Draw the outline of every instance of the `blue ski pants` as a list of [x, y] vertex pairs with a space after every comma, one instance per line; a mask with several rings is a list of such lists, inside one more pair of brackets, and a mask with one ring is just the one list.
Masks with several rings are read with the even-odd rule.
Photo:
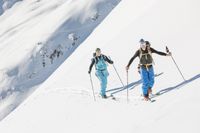
[[101, 90], [100, 92], [101, 96], [107, 95], [106, 94], [107, 82], [107, 78], [109, 74], [107, 70], [106, 69], [104, 70], [96, 70], [95, 76], [96, 75], [100, 82]]
[[143, 67], [142, 66], [140, 72], [141, 70], [141, 76], [143, 84], [142, 83], [142, 88], [143, 94], [144, 96], [148, 96], [148, 90], [153, 87], [154, 83], [154, 78], [155, 78], [153, 66], [151, 67], [148, 69], [147, 69]]

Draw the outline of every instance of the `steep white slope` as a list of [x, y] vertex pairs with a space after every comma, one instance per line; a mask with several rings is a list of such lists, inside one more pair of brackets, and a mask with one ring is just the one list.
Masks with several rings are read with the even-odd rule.
[[2, 119], [10, 112], [14, 109], [57, 69], [58, 66], [64, 62], [71, 54], [90, 34], [95, 28], [108, 14], [114, 7], [118, 4], [119, 0], [99, 0], [95, 1], [91, 0], [80, 1], [64, 0], [26, 0], [18, 4], [3, 14], [0, 18], [0, 42], [1, 40], [0, 49], [0, 100], [0, 119]]
[[[199, 93], [200, 75], [198, 57], [198, 52], [199, 48], [198, 43], [200, 40], [198, 37], [200, 31], [199, 22], [200, 20], [198, 7], [200, 3], [195, 0], [160, 1], [156, 0], [143, 0], [139, 1], [133, 0], [123, 0], [89, 37], [53, 74], [42, 86], [18, 108], [0, 123], [0, 129], [6, 133], [15, 131], [26, 132], [69, 132], [76, 133], [83, 132], [128, 133], [135, 132], [144, 133], [148, 131], [159, 132], [191, 132], [198, 133], [199, 113], [200, 109], [199, 102]], [[96, 47], [102, 48], [103, 53], [111, 56], [115, 63], [115, 65], [125, 84], [126, 81], [126, 73], [124, 69], [134, 52], [139, 48], [138, 41], [141, 37], [152, 42], [152, 47], [159, 50], [164, 51], [166, 44], [170, 48], [175, 58], [187, 80], [184, 83], [170, 57], [162, 57], [155, 55], [154, 58], [156, 62], [155, 69], [156, 73], [165, 72], [156, 78], [156, 83], [154, 88], [154, 92], [161, 92], [162, 95], [156, 98], [157, 101], [151, 104], [142, 102], [137, 98], [140, 94], [140, 90], [141, 84], [137, 85], [134, 89], [130, 91], [130, 98], [131, 102], [127, 105], [125, 100], [126, 92], [116, 94], [121, 100], [119, 103], [111, 100], [102, 100], [98, 99], [97, 102], [93, 102], [92, 92], [90, 85], [89, 77], [87, 73], [92, 53]], [[113, 66], [109, 66], [110, 75], [108, 89], [121, 87], [121, 85], [112, 67]], [[132, 65], [129, 74], [131, 84], [140, 79], [136, 69], [138, 59]], [[95, 84], [95, 93], [99, 91], [98, 81], [93, 72], [92, 76]]]
[[9, 9], [17, 3], [18, 2], [23, 0], [0, 0], [0, 15], [2, 15], [5, 11]]

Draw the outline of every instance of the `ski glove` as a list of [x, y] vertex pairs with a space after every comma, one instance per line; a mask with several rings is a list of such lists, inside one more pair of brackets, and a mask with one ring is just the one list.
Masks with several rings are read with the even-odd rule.
[[140, 75], [140, 65], [138, 65], [138, 72]]
[[89, 70], [88, 73], [89, 74], [92, 72]]
[[138, 73], [141, 74], [140, 70], [138, 70]]

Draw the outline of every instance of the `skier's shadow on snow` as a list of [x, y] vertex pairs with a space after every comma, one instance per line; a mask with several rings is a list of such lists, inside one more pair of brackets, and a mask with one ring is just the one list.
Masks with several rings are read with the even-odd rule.
[[199, 77], [200, 79], [200, 74], [197, 74], [197, 75], [193, 77], [188, 80], [184, 81], [179, 84], [175, 86], [171, 87], [161, 90], [155, 94], [157, 95], [155, 96], [159, 96], [169, 92], [176, 89], [179, 89], [184, 86], [192, 82], [193, 81], [198, 79]]
[[[108, 90], [105, 92], [110, 92], [111, 95], [113, 95], [117, 93], [121, 92], [127, 89], [128, 87], [130, 91], [131, 90], [135, 88], [137, 86], [141, 84], [142, 84], [142, 80], [140, 78], [140, 80], [133, 82], [123, 87], [120, 87]], [[157, 77], [163, 74], [163, 71], [162, 73], [156, 74], [155, 77]]]

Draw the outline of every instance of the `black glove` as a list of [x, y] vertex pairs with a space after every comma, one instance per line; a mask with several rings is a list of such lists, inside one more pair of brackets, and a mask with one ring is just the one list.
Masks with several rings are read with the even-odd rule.
[[89, 74], [92, 72], [89, 70], [88, 73]]
[[138, 73], [141, 74], [140, 70], [138, 70]]
[[113, 60], [112, 62], [111, 60], [110, 64], [114, 64]]
[[140, 70], [140, 66], [138, 66], [138, 73], [140, 74], [141, 73]]

